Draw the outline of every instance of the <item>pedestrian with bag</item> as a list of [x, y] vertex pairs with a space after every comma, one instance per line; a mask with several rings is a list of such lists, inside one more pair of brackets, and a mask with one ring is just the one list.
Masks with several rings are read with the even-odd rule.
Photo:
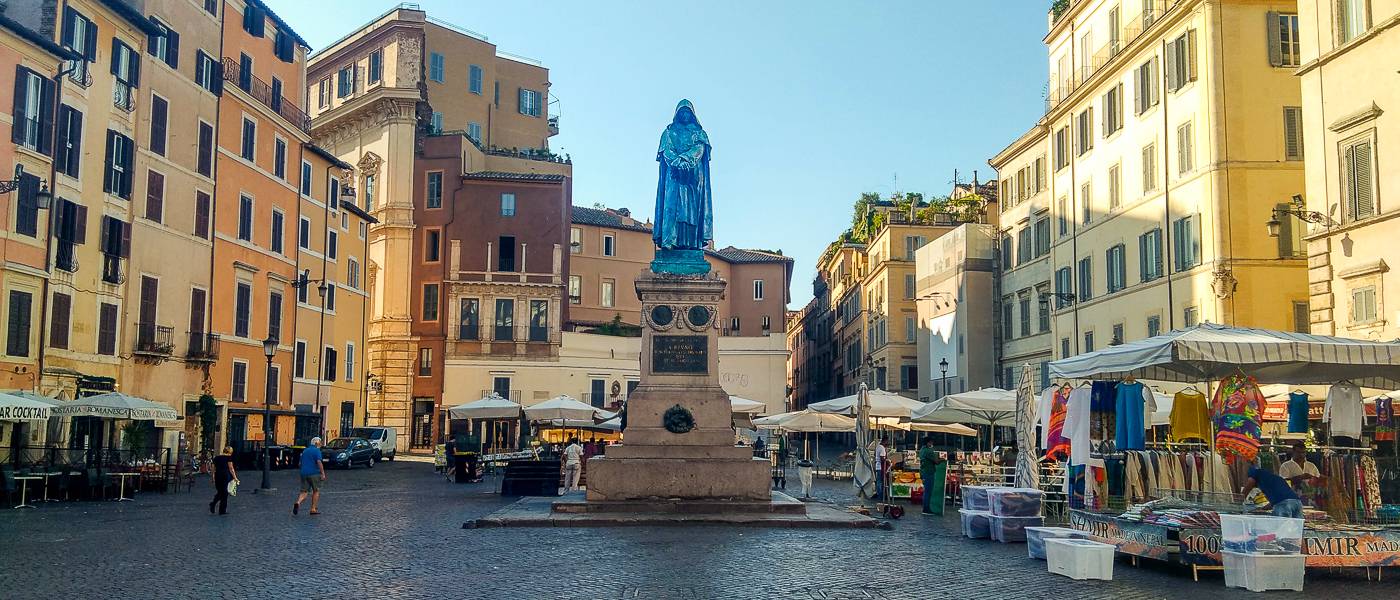
[[300, 460], [300, 475], [301, 479], [300, 492], [294, 504], [293, 511], [294, 515], [298, 514], [300, 506], [309, 494], [311, 498], [310, 515], [316, 515], [320, 514], [318, 507], [321, 485], [326, 479], [320, 448], [322, 442], [320, 437], [313, 437], [307, 447], [303, 450]]
[[225, 445], [220, 455], [213, 458], [213, 481], [216, 492], [214, 498], [209, 504], [209, 513], [214, 514], [217, 503], [218, 515], [226, 515], [228, 499], [239, 482], [232, 458], [233, 448]]

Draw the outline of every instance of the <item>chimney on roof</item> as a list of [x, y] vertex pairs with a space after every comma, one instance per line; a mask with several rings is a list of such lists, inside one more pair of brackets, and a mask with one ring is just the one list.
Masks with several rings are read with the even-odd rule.
[[624, 217], [630, 217], [630, 210], [625, 207], [616, 210], [616, 213]]

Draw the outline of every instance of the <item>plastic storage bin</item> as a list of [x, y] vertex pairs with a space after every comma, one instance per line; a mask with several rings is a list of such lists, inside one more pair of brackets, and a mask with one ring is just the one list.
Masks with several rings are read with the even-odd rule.
[[1074, 529], [1059, 527], [1026, 526], [1024, 530], [1028, 549], [1028, 556], [1033, 559], [1046, 560], [1045, 544], [1048, 539], [1083, 539], [1084, 533]]
[[1005, 517], [1033, 517], [1040, 516], [1043, 492], [1037, 489], [1025, 488], [992, 488], [987, 491], [991, 511], [993, 515]]
[[990, 486], [961, 486], [963, 509], [978, 511], [990, 511], [989, 491], [997, 488]]
[[1289, 554], [1300, 554], [1302, 548], [1301, 543], [1304, 526], [1304, 520], [1269, 516], [1239, 515], [1221, 514], [1222, 532], [1222, 550], [1240, 553]]
[[986, 511], [977, 511], [965, 509], [959, 509], [964, 535], [969, 538], [976, 539], [985, 539], [991, 537], [990, 526], [990, 513]]
[[1244, 588], [1256, 592], [1271, 590], [1286, 590], [1303, 591], [1306, 556], [1301, 554], [1287, 555], [1282, 554], [1242, 553], [1227, 551], [1221, 551], [1226, 587]]
[[1023, 542], [1027, 541], [1026, 527], [1035, 527], [1043, 525], [1043, 518], [1038, 516], [1032, 517], [1006, 517], [993, 514], [989, 517], [990, 523], [990, 536], [993, 540], [1004, 543]]
[[1079, 539], [1050, 539], [1045, 541], [1045, 546], [1049, 572], [1069, 577], [1078, 580], [1094, 579], [1105, 580], [1112, 580], [1114, 554], [1116, 549], [1114, 545]]

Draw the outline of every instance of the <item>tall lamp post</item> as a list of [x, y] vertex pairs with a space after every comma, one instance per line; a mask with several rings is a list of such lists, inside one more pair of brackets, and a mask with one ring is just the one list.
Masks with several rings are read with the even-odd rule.
[[940, 388], [941, 395], [940, 397], [948, 395], [947, 382], [947, 374], [949, 363], [945, 357], [940, 360], [939, 365], [941, 369]]
[[[271, 490], [270, 471], [270, 455], [269, 446], [272, 440], [273, 433], [270, 406], [275, 399], [265, 396], [263, 415], [263, 424], [264, 436], [262, 454], [262, 479], [260, 489], [265, 490]], [[267, 363], [268, 372], [270, 373], [273, 360], [279, 341], [271, 335], [263, 341], [263, 348]]]

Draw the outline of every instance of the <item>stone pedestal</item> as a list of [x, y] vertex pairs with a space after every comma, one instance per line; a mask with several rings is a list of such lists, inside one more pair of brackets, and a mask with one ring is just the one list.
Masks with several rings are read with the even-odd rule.
[[628, 398], [623, 445], [608, 448], [606, 456], [592, 458], [587, 465], [587, 498], [589, 502], [631, 502], [650, 499], [674, 499], [704, 501], [767, 501], [771, 500], [769, 462], [754, 458], [750, 449], [734, 446], [729, 397], [719, 384], [717, 308], [724, 295], [726, 281], [705, 276], [660, 274], [646, 270], [635, 284], [642, 306], [642, 329], [641, 382]]

